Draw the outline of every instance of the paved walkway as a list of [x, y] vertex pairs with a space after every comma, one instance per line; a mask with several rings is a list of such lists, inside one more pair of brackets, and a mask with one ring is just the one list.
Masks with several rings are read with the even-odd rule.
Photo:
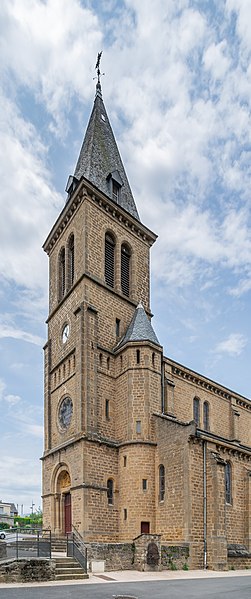
[[117, 582], [138, 582], [172, 580], [178, 580], [176, 579], [186, 580], [206, 578], [215, 578], [245, 576], [251, 576], [251, 570], [233, 570], [225, 572], [219, 571], [200, 570], [182, 571], [167, 571], [167, 570], [160, 572], [141, 572], [132, 570], [134, 571], [126, 571], [106, 572], [103, 574], [90, 574], [89, 579], [82, 580], [60, 581], [56, 581], [24, 583], [0, 583], [0, 588], [9, 588], [47, 586], [85, 585], [102, 584]]

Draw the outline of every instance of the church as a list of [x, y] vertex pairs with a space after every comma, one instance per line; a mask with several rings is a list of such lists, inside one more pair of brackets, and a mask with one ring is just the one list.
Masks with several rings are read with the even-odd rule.
[[66, 202], [43, 246], [49, 258], [49, 293], [48, 336], [44, 351], [44, 408], [45, 430], [43, 462], [43, 525], [59, 537], [76, 529], [90, 548], [99, 547], [105, 560], [111, 546], [134, 552], [138, 544], [156, 543], [159, 554], [169, 555], [167, 562], [162, 560], [162, 567], [173, 567], [172, 555], [186, 555], [186, 568], [228, 569], [251, 566], [251, 401], [163, 355], [163, 348], [151, 324], [149, 253], [157, 235], [141, 222], [104, 104], [98, 69], [98, 79], [94, 104], [73, 176], [68, 178]]

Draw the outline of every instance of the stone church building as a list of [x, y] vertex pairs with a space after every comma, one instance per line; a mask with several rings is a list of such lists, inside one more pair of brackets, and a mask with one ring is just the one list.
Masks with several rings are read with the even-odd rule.
[[175, 552], [180, 548], [185, 551], [190, 568], [225, 568], [251, 565], [251, 401], [165, 356], [151, 323], [149, 253], [157, 236], [141, 222], [103, 101], [100, 83], [98, 79], [94, 104], [74, 174], [68, 178], [67, 200], [44, 244], [44, 249], [49, 257], [49, 297], [48, 338], [45, 348], [45, 442], [43, 458], [43, 502], [44, 526], [59, 536], [76, 529], [90, 546], [94, 543], [106, 548], [115, 543], [121, 547], [135, 547], [135, 540], [155, 540], [160, 551], [169, 547]]

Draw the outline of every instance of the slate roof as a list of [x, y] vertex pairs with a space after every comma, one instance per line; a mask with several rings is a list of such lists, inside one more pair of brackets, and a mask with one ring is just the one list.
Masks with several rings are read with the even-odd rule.
[[140, 303], [137, 307], [127, 330], [124, 336], [116, 347], [115, 350], [119, 349], [128, 342], [137, 341], [149, 341], [155, 344], [160, 345], [160, 344], [152, 326], [151, 323], [147, 317], [146, 313], [142, 304]]
[[83, 176], [112, 199], [112, 191], [109, 179], [114, 172], [114, 180], [121, 180], [122, 184], [119, 195], [118, 204], [135, 218], [140, 220], [123, 164], [119, 152], [103, 101], [102, 96], [100, 82], [96, 86], [96, 94], [93, 108], [88, 125], [75, 170], [74, 176], [79, 180]]

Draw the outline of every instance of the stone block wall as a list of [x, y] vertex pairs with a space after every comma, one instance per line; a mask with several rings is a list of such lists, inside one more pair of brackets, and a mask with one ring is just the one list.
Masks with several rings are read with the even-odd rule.
[[90, 569], [92, 560], [99, 561], [105, 561], [105, 571], [129, 570], [133, 569], [134, 552], [132, 543], [90, 543], [86, 544], [89, 567]]
[[6, 563], [0, 566], [0, 582], [23, 582], [21, 583], [30, 582], [37, 582], [55, 580], [55, 570], [56, 566], [53, 560], [39, 559], [22, 559], [18, 560], [10, 560]]
[[180, 570], [184, 569], [185, 570], [189, 569], [189, 544], [185, 544], [181, 545], [161, 545], [161, 565], [163, 570]]
[[2, 541], [0, 543], [0, 560], [5, 559], [7, 555], [7, 552], [6, 543]]

